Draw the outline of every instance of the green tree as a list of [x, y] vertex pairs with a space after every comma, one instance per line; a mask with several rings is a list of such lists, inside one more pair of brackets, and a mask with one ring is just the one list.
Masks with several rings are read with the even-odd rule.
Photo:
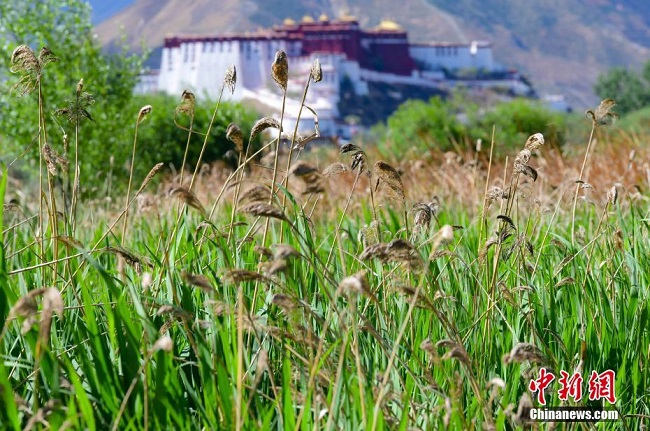
[[648, 62], [641, 74], [632, 71], [624, 68], [615, 68], [610, 70], [606, 73], [599, 76], [593, 89], [600, 99], [613, 98], [617, 103], [617, 111], [621, 114], [625, 114], [642, 108], [650, 104], [650, 62]]
[[18, 78], [9, 73], [11, 56], [16, 46], [24, 44], [30, 46], [37, 53], [42, 46], [48, 46], [59, 60], [50, 64], [43, 73], [42, 84], [49, 144], [58, 152], [64, 153], [63, 135], [67, 134], [70, 140], [74, 140], [74, 126], [64, 118], [53, 115], [57, 109], [66, 107], [75, 96], [78, 81], [84, 80], [84, 91], [93, 95], [95, 102], [88, 110], [94, 121], [85, 121], [80, 125], [79, 142], [82, 179], [105, 169], [107, 156], [115, 148], [125, 145], [130, 145], [128, 137], [132, 132], [138, 109], [132, 106], [132, 90], [142, 69], [142, 56], [127, 55], [125, 51], [112, 54], [104, 53], [93, 32], [89, 5], [84, 0], [41, 0], [34, 2], [0, 0], [0, 47], [2, 54], [0, 61], [0, 139], [1, 157], [10, 161], [17, 157], [21, 161], [30, 162], [38, 158], [38, 145], [30, 145], [38, 131], [38, 111], [34, 95], [19, 96], [12, 88]]

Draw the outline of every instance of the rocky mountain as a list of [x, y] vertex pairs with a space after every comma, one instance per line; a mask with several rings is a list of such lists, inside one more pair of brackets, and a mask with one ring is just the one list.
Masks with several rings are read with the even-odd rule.
[[411, 41], [439, 41], [466, 42], [477, 39], [492, 41], [496, 60], [508, 67], [516, 68], [529, 77], [539, 93], [562, 93], [579, 110], [598, 102], [591, 89], [598, 75], [614, 65], [638, 69], [650, 56], [650, 2], [643, 0], [542, 0], [530, 1], [508, 0], [401, 0], [398, 8], [395, 0], [122, 0], [111, 2], [110, 9], [103, 0], [89, 0], [94, 8], [97, 33], [104, 44], [109, 45], [125, 34], [134, 47], [143, 42], [152, 48], [160, 46], [166, 33], [218, 33], [253, 30], [278, 24], [288, 17], [298, 20], [305, 15], [319, 16], [322, 12], [334, 18], [344, 12], [355, 15], [364, 27], [376, 26], [382, 19], [390, 18], [408, 30]]

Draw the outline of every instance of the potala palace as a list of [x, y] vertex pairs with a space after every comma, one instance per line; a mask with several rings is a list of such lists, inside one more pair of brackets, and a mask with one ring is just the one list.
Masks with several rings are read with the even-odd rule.
[[[237, 70], [237, 85], [233, 100], [252, 99], [276, 109], [281, 106], [281, 95], [270, 75], [270, 66], [277, 50], [284, 50], [289, 60], [290, 75], [284, 127], [294, 127], [304, 86], [314, 59], [318, 58], [322, 66], [324, 80], [310, 87], [306, 103], [318, 113], [321, 133], [325, 135], [347, 135], [346, 124], [339, 116], [338, 107], [340, 85], [343, 79], [348, 79], [357, 95], [367, 94], [369, 83], [401, 84], [419, 87], [447, 89], [461, 83], [472, 88], [502, 87], [516, 94], [526, 94], [532, 90], [515, 71], [507, 71], [493, 61], [491, 43], [479, 41], [464, 44], [435, 42], [422, 44], [409, 44], [407, 32], [393, 21], [383, 21], [373, 29], [362, 29], [355, 17], [345, 16], [333, 21], [323, 14], [317, 21], [307, 15], [299, 23], [287, 18], [282, 25], [252, 33], [213, 35], [174, 35], [165, 38], [160, 70], [149, 78], [149, 88], [179, 95], [186, 89], [191, 89], [197, 96], [218, 97], [223, 77], [229, 65], [234, 64]], [[470, 79], [455, 78], [454, 72], [463, 70], [481, 71], [481, 75]], [[299, 124], [303, 130], [313, 129], [313, 123], [306, 119]]]

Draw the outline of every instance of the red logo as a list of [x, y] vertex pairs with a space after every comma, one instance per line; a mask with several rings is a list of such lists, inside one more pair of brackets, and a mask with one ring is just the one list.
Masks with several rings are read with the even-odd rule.
[[561, 376], [558, 381], [561, 387], [558, 391], [559, 400], [566, 401], [571, 397], [576, 403], [582, 399], [582, 387], [583, 379], [580, 373], [576, 372], [571, 376], [565, 371], [563, 370], [560, 372]]
[[599, 374], [593, 370], [588, 382], [589, 388], [589, 400], [599, 400], [604, 398], [611, 404], [615, 404], [616, 400], [615, 389], [615, 372], [610, 369]]
[[529, 391], [533, 392], [537, 391], [537, 397], [539, 405], [545, 405], [546, 401], [544, 391], [551, 383], [555, 378], [554, 374], [547, 372], [546, 368], [541, 368], [539, 374], [538, 378], [530, 381], [529, 386]]
[[[611, 404], [616, 404], [615, 383], [615, 373], [612, 369], [599, 373], [593, 370], [588, 381], [588, 399], [594, 401], [605, 399]], [[571, 375], [562, 369], [558, 382], [561, 388], [557, 391], [559, 400], [567, 402], [570, 398], [575, 402], [579, 402], [583, 396], [583, 378], [579, 372], [576, 372]], [[530, 380], [528, 388], [532, 393], [537, 392], [537, 398], [538, 404], [542, 406], [546, 405], [546, 400], [544, 392], [555, 379], [555, 375], [551, 372], [548, 372], [546, 368], [540, 368], [538, 378]]]

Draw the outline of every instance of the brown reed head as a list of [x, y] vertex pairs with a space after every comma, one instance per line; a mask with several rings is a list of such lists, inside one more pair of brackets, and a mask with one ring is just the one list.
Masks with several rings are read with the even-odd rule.
[[276, 52], [274, 60], [271, 67], [271, 76], [282, 89], [286, 92], [288, 80], [288, 61], [286, 53], [282, 49]]
[[194, 115], [195, 111], [196, 98], [194, 93], [192, 91], [185, 89], [181, 96], [181, 100], [180, 104], [176, 107], [175, 112], [176, 115], [181, 114], [185, 114], [191, 117]]
[[405, 199], [405, 196], [403, 184], [400, 175], [393, 167], [382, 161], [376, 161], [374, 168], [374, 172], [377, 177], [377, 181], [375, 187], [376, 191], [380, 184], [385, 184], [390, 192], [389, 196], [397, 199], [404, 203]]
[[270, 128], [280, 129], [280, 125], [279, 121], [274, 118], [270, 117], [263, 117], [255, 122], [252, 128], [250, 137], [248, 141], [252, 141], [258, 134], [267, 129]]
[[234, 123], [230, 123], [226, 130], [226, 138], [232, 142], [233, 142], [238, 153], [242, 153], [244, 148], [243, 135], [242, 131], [238, 125]]
[[612, 110], [616, 106], [616, 102], [612, 98], [608, 98], [601, 101], [599, 105], [593, 110], [588, 110], [585, 112], [585, 116], [591, 119], [594, 126], [600, 126], [609, 124], [619, 118], [619, 115]]
[[322, 68], [319, 59], [314, 59], [314, 60], [310, 70], [310, 75], [311, 79], [315, 82], [320, 82], [322, 79]]
[[236, 68], [234, 64], [231, 64], [228, 68], [224, 77], [224, 85], [230, 90], [231, 94], [234, 94], [236, 83], [237, 77]]
[[137, 124], [139, 124], [145, 119], [147, 115], [151, 113], [152, 109], [152, 105], [144, 105], [140, 110], [138, 114], [137, 120]]

